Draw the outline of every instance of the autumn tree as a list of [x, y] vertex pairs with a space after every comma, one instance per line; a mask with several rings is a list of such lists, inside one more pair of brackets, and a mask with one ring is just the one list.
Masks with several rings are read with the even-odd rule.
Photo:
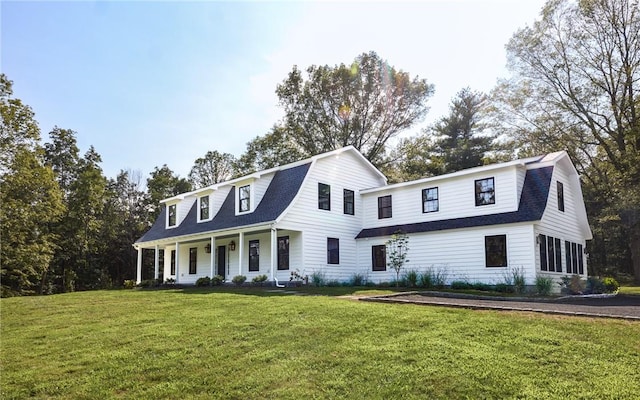
[[494, 92], [497, 109], [497, 116], [504, 133], [514, 135], [523, 154], [543, 153], [548, 151], [567, 150], [578, 169], [588, 192], [598, 197], [593, 201], [586, 200], [588, 205], [598, 204], [597, 210], [589, 206], [590, 221], [595, 228], [604, 220], [617, 225], [628, 240], [628, 249], [635, 273], [636, 281], [640, 283], [640, 170], [640, 13], [636, 0], [585, 0], [577, 2], [566, 0], [550, 0], [543, 9], [539, 21], [516, 32], [507, 46], [511, 78], [501, 82]]

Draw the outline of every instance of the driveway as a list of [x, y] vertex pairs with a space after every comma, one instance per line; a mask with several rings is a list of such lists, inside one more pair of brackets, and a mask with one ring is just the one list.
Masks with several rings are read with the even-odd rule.
[[359, 299], [365, 301], [407, 303], [475, 309], [483, 309], [537, 312], [566, 315], [611, 318], [616, 318], [640, 321], [640, 296], [617, 295], [613, 296], [570, 296], [558, 298], [500, 298], [485, 296], [478, 296], [437, 292], [411, 292], [391, 295], [367, 297]]

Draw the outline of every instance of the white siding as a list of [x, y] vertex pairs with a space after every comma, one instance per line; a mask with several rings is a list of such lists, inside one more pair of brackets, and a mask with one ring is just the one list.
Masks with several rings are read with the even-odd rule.
[[231, 189], [231, 186], [226, 186], [214, 191], [211, 195], [211, 200], [210, 198], [211, 206], [210, 204], [211, 210], [211, 216], [214, 217], [219, 212], [221, 207], [228, 195]]
[[[534, 284], [535, 276], [535, 261], [533, 255], [535, 240], [532, 226], [528, 224], [514, 224], [508, 225], [413, 234], [409, 235], [407, 262], [402, 272], [409, 270], [424, 271], [429, 268], [446, 270], [448, 284], [456, 280], [492, 284], [504, 282], [505, 275], [510, 273], [511, 269], [521, 269], [524, 274], [529, 285]], [[358, 248], [359, 272], [367, 275], [369, 281], [378, 282], [391, 281], [396, 278], [394, 269], [387, 267], [387, 271], [372, 271], [372, 246], [385, 244], [389, 237], [374, 238], [358, 240]], [[507, 259], [508, 267], [485, 267], [485, 236], [506, 235], [507, 245]]]
[[[323, 271], [326, 279], [345, 280], [357, 271], [355, 237], [362, 228], [363, 212], [361, 198], [358, 193], [361, 189], [375, 187], [384, 184], [382, 178], [376, 174], [355, 155], [347, 152], [338, 155], [319, 159], [312, 165], [297, 199], [277, 227], [301, 232], [300, 265], [291, 264], [293, 270], [298, 269], [305, 275], [310, 275], [315, 272]], [[339, 238], [340, 263], [336, 265], [327, 263], [327, 238]], [[330, 184], [330, 210], [318, 210], [318, 183]], [[354, 190], [355, 215], [346, 215], [343, 211], [343, 189]]]
[[[446, 219], [513, 211], [517, 210], [519, 197], [516, 188], [519, 183], [519, 175], [515, 166], [486, 172], [479, 172], [469, 175], [414, 185], [409, 185], [363, 194], [365, 218], [365, 228], [370, 228], [401, 224], [405, 224]], [[480, 206], [475, 206], [475, 180], [494, 177], [495, 197], [495, 204]], [[438, 186], [439, 212], [422, 213], [422, 190]], [[378, 219], [378, 197], [392, 195], [392, 218]]]

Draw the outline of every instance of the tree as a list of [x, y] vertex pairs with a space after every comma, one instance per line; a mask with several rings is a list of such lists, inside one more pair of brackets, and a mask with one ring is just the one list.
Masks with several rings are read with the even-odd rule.
[[232, 177], [234, 173], [236, 160], [232, 154], [226, 153], [221, 153], [215, 151], [208, 151], [204, 157], [196, 159], [192, 168], [189, 174], [189, 183], [195, 188], [199, 188], [208, 186], [228, 180]]
[[275, 125], [269, 133], [262, 137], [258, 136], [251, 141], [247, 143], [247, 150], [238, 160], [236, 166], [236, 175], [240, 176], [249, 174], [256, 171], [272, 168], [277, 166], [295, 162], [305, 157], [304, 153], [296, 143], [287, 139], [286, 132], [282, 126]]
[[497, 108], [497, 116], [503, 130], [514, 135], [524, 154], [536, 153], [566, 149], [579, 170], [586, 186], [592, 186], [593, 190], [585, 190], [598, 196], [599, 200], [587, 204], [600, 204], [600, 210], [588, 209], [592, 225], [604, 213], [611, 222], [615, 220], [625, 230], [636, 279], [640, 283], [640, 157], [640, 99], [638, 89], [640, 82], [640, 13], [637, 1], [619, 0], [584, 0], [576, 3], [565, 0], [550, 0], [544, 8], [538, 22], [515, 33], [507, 46], [510, 68], [513, 74], [511, 79], [502, 81], [494, 91]]
[[165, 164], [160, 168], [156, 167], [147, 180], [147, 204], [149, 211], [149, 225], [153, 223], [157, 218], [161, 209], [159, 202], [163, 199], [182, 193], [193, 190], [191, 184], [185, 179], [178, 176]]
[[56, 245], [56, 236], [51, 230], [51, 225], [57, 221], [64, 208], [61, 199], [61, 191], [54, 178], [53, 171], [43, 163], [43, 152], [38, 143], [40, 139], [40, 131], [32, 110], [18, 99], [12, 98], [12, 83], [4, 74], [0, 74], [0, 114], [1, 118], [0, 133], [0, 254], [1, 266], [0, 270], [1, 296], [29, 294], [41, 291]]
[[382, 160], [388, 140], [422, 120], [428, 109], [426, 103], [435, 89], [423, 79], [410, 78], [409, 74], [391, 67], [374, 52], [359, 55], [351, 65], [327, 66], [310, 66], [307, 70], [308, 79], [304, 79], [301, 71], [294, 67], [287, 78], [276, 89], [280, 104], [284, 108], [285, 116], [283, 124], [287, 145], [300, 149], [302, 154], [309, 156], [351, 145], [363, 153], [366, 158], [376, 164]]
[[483, 165], [483, 160], [494, 148], [492, 144], [494, 137], [486, 132], [486, 126], [483, 122], [483, 113], [487, 100], [487, 96], [480, 92], [473, 91], [469, 88], [465, 88], [457, 93], [450, 106], [449, 115], [443, 117], [436, 122], [431, 129], [431, 133], [434, 137], [433, 149], [435, 157], [442, 160], [441, 164], [444, 169], [439, 173], [448, 173]]
[[12, 86], [13, 82], [8, 79], [5, 74], [0, 73], [0, 115], [2, 119], [2, 123], [0, 126], [0, 174], [5, 174], [8, 170], [10, 165], [13, 165], [13, 159], [17, 153], [23, 150], [34, 150], [40, 138], [40, 130], [34, 117], [34, 113], [29, 106], [22, 104], [21, 100], [12, 98], [13, 93]]
[[407, 235], [402, 230], [397, 230], [386, 243], [386, 251], [389, 259], [388, 266], [396, 272], [396, 286], [399, 286], [399, 279], [400, 273], [406, 262], [408, 262], [407, 257], [409, 249], [408, 245], [409, 239]]
[[75, 131], [68, 129], [62, 129], [56, 126], [49, 134], [51, 142], [45, 144], [45, 162], [51, 166], [56, 176], [58, 183], [66, 196], [68, 194], [71, 184], [77, 177], [78, 169], [80, 158], [77, 143]]

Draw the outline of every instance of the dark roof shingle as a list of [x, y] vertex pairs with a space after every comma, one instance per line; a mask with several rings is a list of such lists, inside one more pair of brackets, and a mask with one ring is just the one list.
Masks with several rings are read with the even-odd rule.
[[273, 221], [281, 215], [294, 199], [299, 190], [310, 167], [310, 163], [301, 165], [276, 172], [260, 203], [252, 213], [236, 215], [235, 210], [235, 189], [231, 189], [219, 211], [211, 221], [199, 223], [197, 221], [197, 202], [194, 203], [187, 215], [179, 226], [171, 229], [165, 229], [166, 207], [163, 208], [158, 218], [152, 226], [136, 243], [146, 242], [168, 238], [245, 226]]

